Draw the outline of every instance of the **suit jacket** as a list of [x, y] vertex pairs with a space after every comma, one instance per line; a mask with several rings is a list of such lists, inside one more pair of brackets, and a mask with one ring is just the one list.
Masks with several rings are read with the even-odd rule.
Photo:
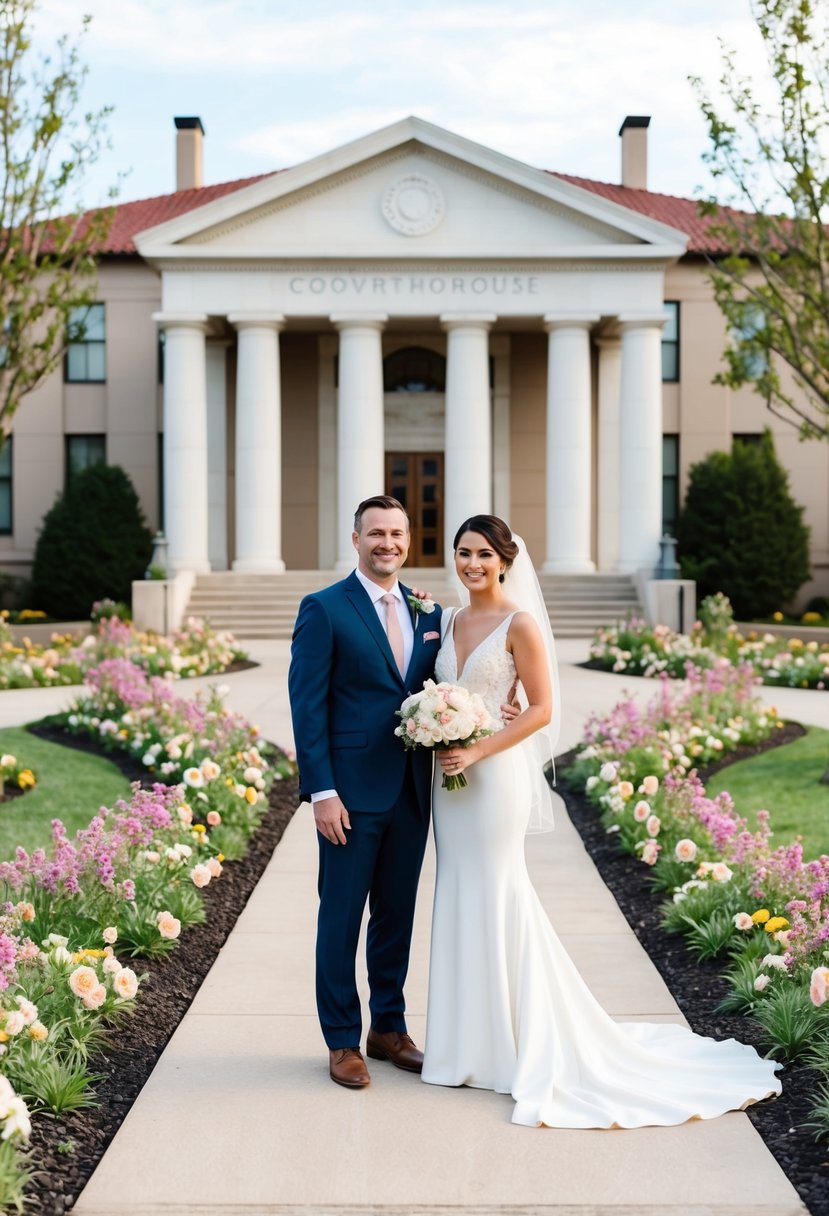
[[[404, 679], [400, 676], [386, 634], [373, 603], [354, 572], [345, 579], [302, 599], [294, 631], [288, 683], [302, 799], [309, 799], [313, 792], [334, 788], [349, 811], [383, 812], [395, 804], [403, 784], [407, 759], [404, 744], [393, 733], [400, 720], [395, 713], [406, 696], [421, 689], [425, 680], [432, 677], [440, 640], [440, 607], [430, 614], [412, 614], [414, 634], [412, 656]], [[429, 749], [417, 748], [410, 759], [420, 808], [427, 817], [430, 809], [432, 758]], [[404, 597], [411, 592], [399, 584]]]

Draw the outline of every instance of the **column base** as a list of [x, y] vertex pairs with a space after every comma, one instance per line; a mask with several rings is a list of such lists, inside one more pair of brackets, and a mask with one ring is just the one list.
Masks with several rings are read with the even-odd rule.
[[173, 577], [180, 574], [187, 573], [191, 573], [195, 575], [212, 573], [212, 568], [210, 562], [202, 559], [194, 559], [181, 558], [169, 561], [169, 576]]
[[286, 568], [284, 561], [280, 559], [258, 558], [240, 558], [234, 560], [232, 564], [232, 572], [250, 574], [261, 574], [284, 573]]
[[548, 559], [542, 564], [541, 572], [545, 574], [588, 574], [596, 572], [595, 562], [588, 559], [576, 559], [559, 558], [555, 559]]

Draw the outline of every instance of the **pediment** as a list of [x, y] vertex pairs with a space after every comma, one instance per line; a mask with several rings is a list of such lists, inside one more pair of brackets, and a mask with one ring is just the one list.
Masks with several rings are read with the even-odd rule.
[[292, 169], [281, 172], [137, 236], [138, 251], [149, 259], [259, 259], [348, 258], [418, 259], [676, 256], [684, 251], [684, 235], [561, 180], [413, 118]]

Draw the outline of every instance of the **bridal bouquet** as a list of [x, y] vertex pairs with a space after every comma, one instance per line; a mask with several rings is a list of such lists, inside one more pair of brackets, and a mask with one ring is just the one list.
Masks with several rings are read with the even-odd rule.
[[[426, 680], [422, 691], [408, 696], [396, 713], [403, 720], [394, 732], [409, 747], [423, 746], [444, 749], [454, 746], [470, 746], [480, 739], [493, 733], [496, 727], [480, 695], [457, 685]], [[451, 790], [467, 787], [468, 783], [463, 773], [443, 775], [442, 787]]]

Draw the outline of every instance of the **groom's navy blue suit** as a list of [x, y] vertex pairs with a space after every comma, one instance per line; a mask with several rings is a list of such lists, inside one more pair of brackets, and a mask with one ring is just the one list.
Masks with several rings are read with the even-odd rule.
[[433, 672], [439, 646], [440, 612], [413, 615], [413, 650], [405, 677], [400, 676], [389, 642], [369, 595], [354, 573], [344, 580], [302, 599], [293, 637], [289, 690], [302, 797], [334, 789], [348, 811], [351, 825], [346, 845], [335, 845], [318, 833], [320, 854], [317, 950], [317, 1006], [328, 1048], [355, 1047], [361, 1042], [361, 1012], [355, 977], [355, 960], [361, 921], [367, 898], [370, 906], [367, 953], [372, 1028], [379, 1032], [406, 1032], [403, 991], [408, 962], [417, 885], [427, 838], [430, 811], [432, 756], [428, 749], [406, 750], [394, 731], [400, 720], [394, 715], [407, 693], [419, 691]]

